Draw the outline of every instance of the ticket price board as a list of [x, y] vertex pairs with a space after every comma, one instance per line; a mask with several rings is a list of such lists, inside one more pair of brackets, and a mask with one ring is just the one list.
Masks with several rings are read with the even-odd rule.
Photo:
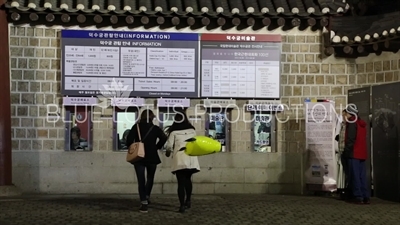
[[152, 97], [198, 97], [198, 60], [199, 54], [198, 50], [199, 34], [179, 33], [108, 31], [74, 30], [62, 30], [61, 35], [62, 61], [62, 94], [76, 96], [96, 96], [110, 89], [110, 94], [115, 94], [115, 86], [111, 83], [119, 83], [118, 88], [128, 93], [127, 97], [131, 96]]
[[201, 34], [201, 84], [202, 88], [201, 93], [201, 97], [220, 98], [251, 98], [276, 99], [280, 98], [280, 67], [281, 39], [281, 35], [250, 35], [242, 34], [238, 35], [226, 34]]

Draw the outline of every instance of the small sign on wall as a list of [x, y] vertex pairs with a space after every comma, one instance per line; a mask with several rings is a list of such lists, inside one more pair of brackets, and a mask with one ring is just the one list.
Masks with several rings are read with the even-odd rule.
[[89, 97], [63, 97], [63, 105], [66, 106], [80, 106], [95, 105], [98, 103], [98, 99], [97, 98]]
[[249, 99], [248, 104], [245, 105], [246, 109], [246, 111], [259, 111], [276, 112], [280, 112], [284, 111], [284, 107], [281, 103], [280, 101], [276, 101], [258, 100], [250, 100]]
[[121, 106], [125, 107], [136, 106], [140, 106], [140, 107], [144, 105], [145, 104], [145, 100], [142, 98], [112, 98], [111, 101], [111, 106]]
[[163, 98], [158, 98], [157, 101], [157, 106], [160, 107], [181, 107], [186, 108], [190, 107], [190, 99], [181, 99]]
[[203, 101], [204, 107], [208, 108], [215, 107], [220, 107], [235, 108], [236, 106], [236, 100], [228, 99], [206, 99]]

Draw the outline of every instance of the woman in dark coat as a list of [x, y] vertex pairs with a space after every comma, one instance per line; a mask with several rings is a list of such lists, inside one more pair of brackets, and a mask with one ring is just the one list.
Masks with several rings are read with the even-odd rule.
[[[148, 212], [148, 206], [157, 166], [161, 161], [158, 154], [158, 150], [162, 148], [166, 142], [167, 138], [165, 134], [161, 128], [153, 124], [153, 120], [155, 119], [155, 115], [152, 111], [147, 109], [142, 112], [139, 121], [131, 128], [130, 132], [127, 137], [126, 144], [129, 147], [132, 143], [141, 141], [144, 143], [145, 151], [145, 157], [139, 161], [134, 163], [133, 164], [135, 168], [138, 184], [138, 189], [141, 202], [140, 212]], [[140, 140], [137, 127], [139, 127], [141, 138]], [[146, 179], [145, 172], [147, 172], [147, 182]]]

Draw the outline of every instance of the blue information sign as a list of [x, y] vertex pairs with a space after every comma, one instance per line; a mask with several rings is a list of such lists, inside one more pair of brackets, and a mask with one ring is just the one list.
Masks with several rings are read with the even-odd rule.
[[79, 96], [126, 97], [178, 97], [199, 98], [198, 83], [199, 34], [191, 33], [140, 32], [120, 31], [64, 30], [61, 33], [62, 61], [62, 95]]

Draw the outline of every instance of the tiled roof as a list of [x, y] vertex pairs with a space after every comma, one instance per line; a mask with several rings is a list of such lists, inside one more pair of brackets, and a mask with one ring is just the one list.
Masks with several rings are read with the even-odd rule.
[[331, 30], [331, 45], [346, 45], [351, 44], [358, 45], [364, 43], [368, 43], [380, 41], [384, 41], [386, 39], [391, 39], [395, 35], [400, 33], [400, 21], [399, 23], [400, 12], [395, 12], [382, 15], [378, 15], [361, 17], [335, 17], [331, 18], [330, 24]]
[[299, 16], [301, 17], [331, 15], [345, 12], [349, 7], [345, 0], [79, 0], [75, 1], [71, 0], [14, 0], [6, 2], [6, 7], [10, 9], [22, 12], [41, 12], [80, 13], [87, 14], [91, 13], [98, 14], [129, 14], [133, 15], [140, 14], [156, 14], [163, 15], [174, 14], [178, 16], [202, 15], [206, 17], [219, 15], [226, 16], [248, 16], [252, 15], [257, 16]]

